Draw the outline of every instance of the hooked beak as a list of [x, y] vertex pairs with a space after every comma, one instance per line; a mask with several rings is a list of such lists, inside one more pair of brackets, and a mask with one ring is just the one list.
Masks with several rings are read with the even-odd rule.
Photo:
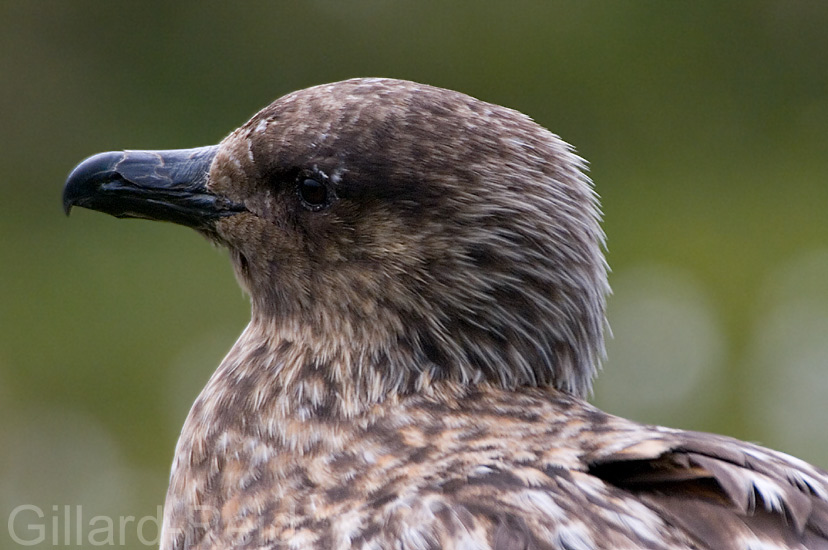
[[219, 146], [210, 146], [192, 149], [153, 151], [129, 151], [100, 153], [82, 161], [69, 175], [63, 190], [63, 207], [68, 216], [73, 205], [99, 211], [121, 218], [140, 218], [171, 222], [203, 230], [210, 230], [214, 222], [220, 218], [234, 215], [245, 210], [244, 206], [213, 194], [206, 188], [210, 167]]

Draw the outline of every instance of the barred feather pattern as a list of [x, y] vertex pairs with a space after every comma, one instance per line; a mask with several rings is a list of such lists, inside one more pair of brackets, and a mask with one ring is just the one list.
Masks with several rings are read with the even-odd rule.
[[[163, 549], [289, 548], [330, 549], [643, 549], [828, 549], [828, 478], [824, 472], [790, 456], [726, 437], [643, 425], [604, 413], [579, 399], [553, 389], [523, 387], [508, 391], [486, 383], [471, 387], [443, 382], [430, 383], [416, 394], [389, 399], [346, 421], [332, 414], [322, 368], [314, 371], [300, 368], [306, 357], [284, 341], [275, 345], [281, 352], [271, 356], [250, 345], [264, 341], [252, 325], [196, 402], [177, 449], [163, 532]], [[290, 387], [259, 396], [247, 390], [261, 387], [263, 374], [294, 368], [305, 371]]]

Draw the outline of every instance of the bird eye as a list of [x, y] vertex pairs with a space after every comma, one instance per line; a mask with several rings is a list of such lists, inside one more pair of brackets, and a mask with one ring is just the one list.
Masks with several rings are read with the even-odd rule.
[[304, 178], [299, 181], [298, 186], [298, 194], [304, 206], [309, 209], [314, 211], [326, 207], [329, 203], [329, 194], [327, 186], [323, 183], [313, 178]]

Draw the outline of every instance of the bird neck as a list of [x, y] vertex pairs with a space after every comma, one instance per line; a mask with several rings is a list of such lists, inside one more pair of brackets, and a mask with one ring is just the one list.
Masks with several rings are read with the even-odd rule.
[[[255, 316], [196, 400], [185, 423], [176, 448], [165, 510], [162, 548], [178, 547], [176, 541], [185, 536], [196, 539], [204, 535], [202, 531], [223, 510], [221, 504], [260, 478], [263, 465], [267, 465], [267, 480], [287, 480], [303, 470], [298, 466], [316, 457], [337, 455], [354, 447], [361, 434], [370, 433], [383, 424], [395, 424], [401, 412], [411, 409], [411, 400], [426, 402], [443, 410], [460, 410], [459, 404], [473, 389], [450, 380], [430, 380], [424, 374], [413, 380], [388, 382], [383, 370], [396, 370], [392, 358], [378, 359], [383, 354], [372, 351], [359, 352], [330, 343], [323, 345], [304, 329], [262, 321]], [[396, 393], [392, 388], [409, 384], [412, 391]], [[285, 502], [293, 502], [290, 494], [284, 496]], [[426, 406], [420, 414], [431, 414]], [[415, 423], [413, 416], [406, 422]]]
[[[197, 424], [208, 424], [217, 430], [230, 423], [259, 422], [267, 429], [279, 430], [297, 420], [306, 423], [351, 420], [370, 413], [380, 405], [392, 403], [407, 395], [415, 393], [447, 398], [464, 393], [467, 385], [434, 376], [431, 370], [422, 368], [421, 358], [404, 343], [396, 340], [393, 347], [381, 343], [373, 346], [355, 341], [359, 336], [354, 334], [339, 339], [321, 338], [318, 332], [302, 324], [264, 318], [255, 316], [216, 371], [194, 404], [189, 420], [198, 419]], [[276, 439], [284, 439], [287, 435], [272, 433]]]

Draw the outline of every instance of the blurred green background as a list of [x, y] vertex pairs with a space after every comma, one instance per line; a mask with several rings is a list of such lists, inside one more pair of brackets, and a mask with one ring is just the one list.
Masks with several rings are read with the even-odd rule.
[[[184, 227], [121, 220], [80, 209], [65, 219], [60, 208], [61, 185], [70, 169], [86, 155], [110, 149], [190, 147], [214, 143], [276, 97], [310, 85], [357, 76], [390, 76], [451, 88], [523, 111], [573, 144], [591, 163], [591, 174], [603, 199], [614, 295], [608, 308], [615, 335], [593, 399], [606, 410], [643, 421], [724, 433], [784, 450], [825, 467], [828, 461], [828, 159], [828, 2], [780, 0], [665, 2], [447, 2], [391, 0], [223, 3], [190, 1], [160, 2], [0, 2], [0, 435], [0, 520], [14, 516], [15, 532], [0, 534], [0, 546], [13, 549], [44, 534], [40, 547], [92, 547], [92, 541], [137, 549], [157, 538], [157, 526], [150, 520], [163, 500], [174, 444], [190, 403], [246, 323], [249, 309], [224, 254]], [[111, 544], [104, 521], [97, 514], [114, 518]], [[120, 529], [117, 517], [136, 517]]]

